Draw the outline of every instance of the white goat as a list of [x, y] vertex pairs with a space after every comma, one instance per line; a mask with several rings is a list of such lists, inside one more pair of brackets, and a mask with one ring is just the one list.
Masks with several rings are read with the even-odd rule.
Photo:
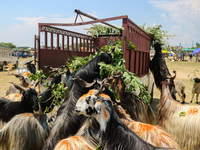
[[200, 120], [200, 106], [183, 105], [174, 100], [171, 95], [170, 90], [170, 82], [167, 80], [163, 82], [162, 86], [161, 95], [158, 108], [158, 124], [174, 137], [175, 141], [180, 145], [182, 149], [193, 150], [199, 150], [200, 148], [200, 128], [199, 124]]

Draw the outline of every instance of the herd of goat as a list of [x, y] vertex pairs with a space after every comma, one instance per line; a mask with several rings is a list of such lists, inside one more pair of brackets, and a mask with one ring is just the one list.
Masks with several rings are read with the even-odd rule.
[[[177, 149], [194, 150], [200, 149], [200, 106], [183, 104], [186, 96], [184, 91], [185, 87], [183, 83], [179, 81], [175, 81], [176, 72], [174, 71], [175, 76], [171, 76], [161, 52], [161, 45], [155, 45], [156, 53], [150, 64], [150, 69], [154, 77], [155, 84], [160, 91], [161, 95], [158, 107], [157, 125], [154, 125], [156, 121], [156, 117], [150, 105], [148, 105], [132, 93], [128, 93], [122, 88], [124, 83], [121, 77], [122, 73], [105, 78], [101, 80], [98, 62], [104, 62], [110, 65], [112, 62], [111, 55], [106, 53], [102, 53], [81, 67], [75, 74], [69, 71], [65, 72], [59, 72], [60, 68], [53, 70], [58, 73], [55, 75], [47, 88], [39, 94], [35, 89], [40, 82], [36, 80], [33, 86], [28, 77], [28, 73], [21, 75], [16, 75], [21, 81], [21, 86], [13, 83], [7, 91], [5, 97], [0, 97], [0, 149], [7, 150], [93, 150], [97, 149], [114, 150], [137, 150], [160, 149]], [[61, 83], [69, 88], [64, 99], [59, 99], [62, 103], [61, 107], [57, 108], [52, 105], [54, 98], [52, 94], [53, 85]], [[197, 93], [197, 103], [200, 90], [200, 79], [195, 78], [193, 94]], [[109, 85], [121, 98], [120, 103], [116, 101], [114, 95], [107, 86]], [[182, 104], [176, 101], [176, 92], [180, 96]], [[44, 113], [47, 106], [52, 113]]]

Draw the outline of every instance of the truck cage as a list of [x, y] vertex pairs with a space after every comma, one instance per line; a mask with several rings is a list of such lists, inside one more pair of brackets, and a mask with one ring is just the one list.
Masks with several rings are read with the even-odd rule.
[[[114, 42], [119, 39], [122, 40], [122, 48], [124, 56], [126, 63], [126, 69], [134, 73], [139, 77], [145, 76], [149, 73], [150, 45], [150, 35], [143, 30], [137, 25], [129, 19], [127, 15], [120, 16], [102, 19], [98, 19], [94, 17], [82, 12], [79, 10], [74, 10], [77, 14], [76, 18], [74, 23], [38, 23], [38, 36], [35, 35], [34, 40], [34, 55], [35, 53], [34, 61], [38, 69], [42, 69], [46, 75], [50, 71], [43, 66], [49, 65], [53, 67], [58, 67], [62, 65], [67, 61], [68, 57], [79, 56], [84, 57], [95, 53], [95, 47], [100, 48], [105, 45], [110, 41]], [[112, 27], [113, 28], [117, 28], [112, 25], [107, 23], [106, 21], [113, 21], [115, 20], [122, 20], [122, 28], [123, 26], [122, 34], [118, 37], [114, 36], [103, 36], [95, 38], [88, 35], [75, 32], [56, 27], [54, 26], [78, 26], [98, 23], [102, 23]], [[94, 20], [91, 21], [77, 23], [76, 22], [78, 15], [80, 16], [83, 15]], [[132, 44], [136, 46], [137, 51], [129, 49], [127, 45], [127, 41], [132, 42]], [[41, 47], [41, 41], [44, 41], [43, 45]], [[45, 36], [40, 36], [43, 34]]]

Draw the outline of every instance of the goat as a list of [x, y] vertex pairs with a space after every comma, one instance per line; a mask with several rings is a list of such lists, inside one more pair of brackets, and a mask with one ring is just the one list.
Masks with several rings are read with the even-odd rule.
[[148, 105], [141, 99], [140, 99], [132, 93], [125, 92], [125, 88], [124, 90], [125, 85], [122, 79], [121, 78], [117, 78], [112, 82], [111, 86], [114, 91], [117, 92], [119, 98], [120, 98], [123, 105], [122, 106], [127, 112], [131, 117], [134, 120], [139, 121], [144, 123], [153, 124], [155, 123], [155, 115], [150, 105]]
[[128, 150], [131, 149], [131, 150], [135, 149], [139, 150], [140, 149], [164, 149], [166, 148], [161, 148], [155, 147], [147, 143], [140, 138], [133, 132], [124, 124], [122, 122], [116, 113], [112, 105], [110, 100], [107, 100], [107, 97], [105, 98], [101, 96], [96, 99], [95, 97], [85, 98], [85, 102], [81, 99], [77, 101], [76, 107], [75, 109], [78, 114], [80, 114], [84, 115], [88, 117], [94, 117], [99, 124], [100, 126], [100, 131], [99, 129], [100, 137], [100, 144], [105, 150], [118, 149], [124, 149]]
[[18, 150], [40, 150], [44, 144], [44, 143], [48, 136], [49, 130], [46, 120], [47, 119], [46, 115], [43, 115], [39, 114], [39, 115], [28, 113], [23, 113], [15, 116], [0, 130], [0, 147], [1, 145], [3, 150], [13, 149]]
[[200, 149], [200, 131], [199, 127], [200, 115], [200, 106], [183, 105], [174, 100], [171, 95], [171, 83], [170, 79], [166, 79], [168, 80], [163, 81], [162, 86], [161, 95], [158, 107], [158, 125], [159, 125], [169, 133], [170, 133], [175, 140], [180, 146], [183, 149], [191, 150], [192, 149]]
[[[164, 81], [168, 76], [172, 76], [171, 75], [169, 71], [162, 53], [161, 50], [162, 49], [160, 44], [158, 43], [157, 43], [154, 45], [156, 53], [155, 54], [152, 60], [151, 62], [150, 60], [150, 69], [154, 77], [154, 80], [157, 88], [161, 91], [162, 85], [161, 86], [161, 81]], [[176, 101], [175, 89], [174, 85], [173, 85], [171, 90], [172, 96]]]
[[192, 103], [195, 93], [196, 95], [196, 102], [198, 105], [198, 98], [200, 91], [200, 79], [198, 78], [194, 78], [193, 81], [194, 79], [194, 84], [192, 90], [192, 97], [190, 103]]
[[179, 96], [180, 96], [181, 102], [183, 105], [185, 102], [186, 95], [185, 92], [185, 85], [182, 81], [178, 80], [174, 80], [175, 89]]
[[[69, 92], [64, 100], [63, 104], [61, 106], [58, 111], [56, 120], [48, 138], [43, 148], [45, 150], [49, 149], [53, 149], [59, 140], [66, 138], [73, 135], [77, 132], [81, 125], [81, 122], [85, 120], [86, 118], [87, 117], [77, 115], [75, 112], [74, 108], [77, 101], [82, 95], [88, 92], [90, 88], [95, 88], [93, 87], [85, 88], [80, 85], [78, 81], [74, 81]], [[76, 72], [75, 77], [79, 77], [86, 81], [86, 82], [91, 83], [95, 80], [94, 79], [98, 78], [100, 79], [99, 67], [98, 63], [103, 61], [107, 64], [110, 64], [112, 60], [111, 55], [106, 53], [102, 53], [91, 60], [84, 65]]]
[[33, 88], [26, 88], [19, 85], [14, 84], [16, 88], [21, 89], [24, 91], [20, 101], [13, 102], [5, 98], [1, 97], [0, 98], [0, 120], [3, 122], [7, 122], [14, 116], [18, 114], [27, 112], [32, 113], [34, 109], [35, 110], [39, 110], [38, 95], [34, 88], [36, 86], [38, 82], [37, 81], [33, 87]]
[[[127, 126], [135, 133], [141, 138], [148, 143], [154, 145], [154, 146], [170, 148], [179, 148], [178, 144], [164, 131], [158, 126], [154, 126], [152, 125], [146, 124], [132, 120], [122, 107], [115, 105], [114, 104], [114, 108], [116, 112], [120, 118], [123, 123]], [[83, 112], [80, 114], [89, 114], [89, 116], [94, 109], [94, 104], [96, 99], [99, 98], [99, 97], [104, 99], [105, 100], [111, 100], [108, 95], [104, 94], [99, 94], [97, 98], [97, 94], [99, 92], [96, 90], [90, 90], [86, 95], [85, 93], [82, 97], [81, 96], [77, 102], [75, 109], [81, 111], [79, 112]], [[87, 107], [89, 109], [84, 109]], [[83, 111], [86, 110], [85, 112]]]
[[[19, 78], [21, 83], [19, 84], [24, 87], [28, 87], [29, 85], [33, 85], [32, 84], [29, 78], [28, 78], [30, 74], [29, 72], [25, 72], [23, 75], [17, 74], [12, 74], [16, 76], [15, 77]], [[20, 94], [23, 92], [18, 89], [13, 85], [12, 85], [7, 89], [6, 94], [6, 96], [12, 93]]]

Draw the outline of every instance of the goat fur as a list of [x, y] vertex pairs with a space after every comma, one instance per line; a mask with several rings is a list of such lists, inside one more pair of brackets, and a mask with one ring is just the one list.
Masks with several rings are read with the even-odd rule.
[[[86, 116], [94, 117], [96, 120], [100, 125], [100, 131], [99, 129], [100, 135], [100, 145], [106, 150], [113, 150], [122, 149], [127, 150], [131, 149], [132, 150], [136, 149], [138, 150], [143, 149], [147, 150], [148, 149], [164, 149], [166, 148], [161, 148], [155, 147], [147, 143], [140, 138], [125, 125], [122, 122], [116, 113], [111, 103], [111, 101], [106, 100], [102, 99], [96, 102], [95, 103], [93, 108], [88, 108], [92, 106], [87, 105], [89, 107], [81, 106], [86, 108], [81, 110], [79, 106], [76, 109], [77, 113], [82, 114]], [[87, 109], [89, 109], [93, 112], [88, 113]]]
[[194, 78], [194, 80], [193, 78], [194, 82], [192, 90], [192, 97], [190, 103], [192, 103], [195, 93], [196, 95], [196, 102], [198, 105], [198, 98], [200, 91], [200, 79], [198, 78]]
[[182, 81], [178, 80], [174, 80], [175, 89], [180, 98], [182, 104], [183, 103], [184, 105], [186, 96], [185, 91], [185, 85]]
[[151, 124], [155, 124], [155, 115], [150, 105], [148, 105], [142, 100], [138, 98], [138, 97], [131, 93], [125, 92], [126, 91], [122, 88], [124, 87], [123, 84], [124, 84], [121, 78], [118, 78], [113, 81], [111, 86], [114, 91], [118, 93], [118, 97], [120, 97], [123, 104], [122, 106], [127, 112], [131, 117], [134, 120], [139, 121], [145, 123]]
[[4, 121], [2, 122], [7, 122], [14, 116], [18, 114], [27, 112], [32, 113], [33, 113], [33, 110], [39, 110], [39, 105], [37, 96], [38, 96], [36, 91], [33, 89], [31, 88], [29, 89], [23, 93], [22, 100], [20, 101], [13, 102], [5, 98], [1, 97], [0, 98], [0, 120]]
[[[158, 125], [159, 125], [169, 133], [170, 133], [175, 140], [180, 146], [182, 149], [187, 150], [195, 150], [200, 149], [200, 128], [199, 124], [200, 120], [200, 106], [183, 105], [174, 100], [171, 95], [170, 90], [170, 85], [169, 81], [164, 81], [162, 85], [162, 88], [161, 95], [158, 107]], [[179, 114], [183, 112], [183, 116]]]
[[[161, 86], [161, 81], [164, 81], [168, 76], [172, 76], [171, 75], [169, 71], [164, 58], [163, 57], [163, 53], [161, 52], [162, 48], [160, 44], [158, 43], [157, 42], [154, 46], [156, 52], [155, 53], [154, 57], [153, 58], [151, 62], [150, 60], [150, 69], [154, 77], [154, 80], [157, 88], [161, 91], [162, 85]], [[176, 100], [175, 90], [175, 86], [173, 84], [172, 90], [171, 88], [172, 97]]]
[[[158, 126], [154, 126], [152, 125], [146, 124], [132, 120], [130, 117], [122, 107], [115, 104], [114, 107], [115, 110], [117, 114], [120, 118], [123, 123], [127, 126], [141, 138], [148, 143], [154, 145], [154, 146], [170, 148], [175, 148], [179, 149], [180, 148], [176, 142], [164, 131]], [[79, 114], [85, 115], [87, 116], [91, 114], [94, 110], [94, 105], [96, 100], [100, 98], [101, 100], [101, 98], [105, 100], [111, 100], [109, 96], [105, 94], [101, 94], [97, 96], [95, 96], [95, 93], [97, 93], [97, 90], [90, 90], [88, 93], [79, 98], [79, 99], [77, 102], [75, 109], [78, 110]]]
[[2, 146], [2, 149], [5, 150], [11, 149], [18, 150], [38, 150], [42, 149], [42, 147], [45, 141], [48, 136], [48, 132], [49, 132], [48, 126], [46, 122], [46, 115], [40, 116], [34, 116], [33, 114], [29, 113], [25, 113], [14, 116], [0, 131], [0, 146]]
[[[45, 144], [43, 149], [45, 150], [49, 149], [49, 150], [53, 149], [58, 142], [60, 140], [76, 134], [80, 127], [82, 122], [86, 119], [86, 117], [77, 115], [75, 112], [74, 108], [77, 101], [81, 96], [89, 91], [89, 88], [84, 88], [76, 81], [74, 82], [73, 82], [70, 90], [61, 106], [58, 111], [56, 120], [48, 138]], [[103, 61], [107, 64], [111, 63], [112, 59], [111, 60], [111, 55], [104, 53], [101, 54], [88, 62], [84, 65], [76, 72], [75, 77], [79, 77], [89, 83], [92, 83], [94, 79], [99, 78], [100, 80], [100, 76], [98, 63]]]

